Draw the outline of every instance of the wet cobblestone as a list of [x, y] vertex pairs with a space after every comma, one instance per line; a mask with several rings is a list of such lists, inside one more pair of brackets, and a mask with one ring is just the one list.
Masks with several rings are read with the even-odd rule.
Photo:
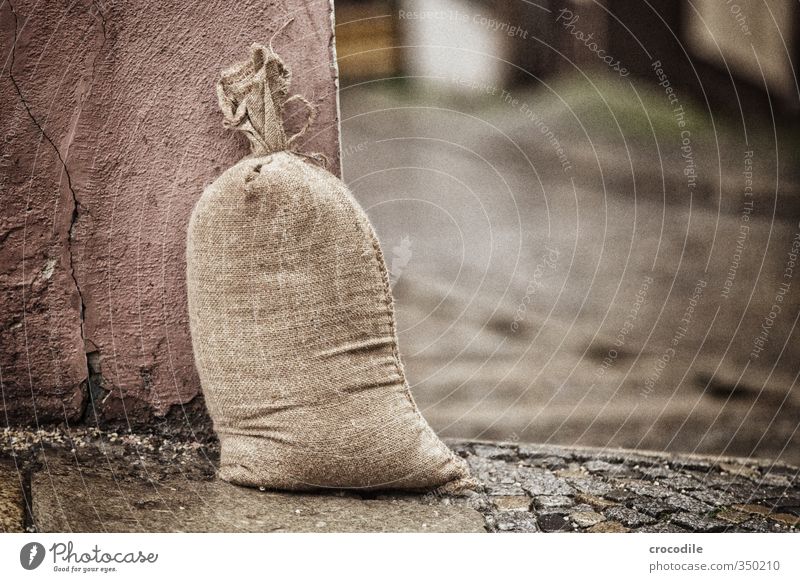
[[[519, 489], [532, 498], [530, 513], [536, 516], [539, 529], [544, 532], [568, 531], [589, 532], [739, 532], [743, 531], [776, 532], [800, 531], [800, 475], [797, 467], [768, 461], [728, 458], [722, 459], [606, 449], [575, 449], [548, 445], [494, 443], [490, 446], [456, 441], [450, 445], [466, 459], [479, 479], [493, 479], [477, 498], [494, 499], [503, 475], [510, 476]], [[489, 531], [524, 531], [512, 524], [513, 520], [500, 520], [493, 515], [498, 513], [493, 503], [475, 504], [486, 515], [488, 524], [504, 523], [503, 529], [489, 524]]]
[[[339, 492], [349, 498], [423, 506], [440, 505], [448, 511], [461, 507], [482, 515], [487, 532], [800, 532], [800, 480], [797, 467], [765, 461], [729, 458], [721, 459], [604, 449], [578, 449], [545, 445], [453, 441], [448, 444], [467, 462], [483, 489], [465, 497], [442, 496], [434, 492], [419, 494], [386, 492], [379, 495], [360, 495], [354, 492]], [[0, 435], [0, 461], [5, 460], [5, 467], [17, 467], [33, 479], [32, 499], [37, 504], [36, 475], [47, 470], [48, 461], [64, 458], [85, 468], [108, 467], [133, 488], [149, 489], [153, 483], [212, 483], [219, 452], [216, 441], [196, 442], [146, 434], [121, 434], [83, 429], [43, 431], [4, 430]], [[12, 496], [4, 528], [20, 528], [20, 495]], [[6, 470], [7, 477], [17, 478], [17, 471]]]

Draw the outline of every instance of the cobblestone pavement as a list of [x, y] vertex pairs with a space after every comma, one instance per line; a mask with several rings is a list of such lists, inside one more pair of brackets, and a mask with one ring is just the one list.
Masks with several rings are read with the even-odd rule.
[[606, 449], [457, 441], [449, 443], [467, 461], [484, 490], [465, 497], [399, 493], [292, 495], [234, 487], [213, 479], [219, 451], [216, 441], [202, 442], [152, 435], [119, 434], [83, 429], [43, 431], [6, 430], [0, 433], [0, 502], [0, 523], [5, 531], [332, 531], [461, 531], [528, 532], [787, 532], [800, 530], [800, 481], [797, 467], [771, 461], [679, 455]]
[[489, 531], [674, 532], [795, 532], [800, 524], [800, 484], [797, 467], [765, 461], [638, 452], [611, 449], [573, 448], [524, 444], [490, 444], [457, 442], [452, 445], [458, 453], [467, 459], [474, 473], [484, 485], [485, 491], [470, 502], [484, 515]]

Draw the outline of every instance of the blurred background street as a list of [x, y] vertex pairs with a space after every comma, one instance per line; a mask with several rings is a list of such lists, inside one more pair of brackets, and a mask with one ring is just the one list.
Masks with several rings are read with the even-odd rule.
[[797, 65], [800, 11], [796, 2], [670, 2], [504, 2], [456, 0], [336, 1], [343, 176], [375, 224], [392, 274], [402, 353], [415, 398], [433, 427], [445, 436], [772, 457], [800, 463], [799, 319], [800, 313], [800, 184]]

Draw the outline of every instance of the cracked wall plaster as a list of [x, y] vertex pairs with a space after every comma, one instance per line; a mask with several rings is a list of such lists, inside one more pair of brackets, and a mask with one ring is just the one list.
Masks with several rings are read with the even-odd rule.
[[[191, 209], [205, 185], [247, 153], [245, 140], [222, 127], [214, 88], [220, 69], [246, 57], [250, 42], [266, 42], [278, 25], [295, 18], [274, 45], [294, 71], [292, 92], [303, 94], [320, 108], [302, 151], [324, 153], [338, 173], [338, 135], [332, 27], [328, 0], [316, 2], [246, 0], [235, 4], [147, 0], [55, 2], [13, 0], [0, 6], [3, 70], [0, 81], [2, 149], [0, 171], [3, 204], [0, 208], [0, 348], [1, 418], [12, 424], [67, 421], [145, 423], [170, 411], [179, 421], [185, 404], [196, 401], [200, 386], [194, 368], [185, 302], [185, 231]], [[290, 130], [303, 126], [302, 112], [289, 110], [287, 124]]]

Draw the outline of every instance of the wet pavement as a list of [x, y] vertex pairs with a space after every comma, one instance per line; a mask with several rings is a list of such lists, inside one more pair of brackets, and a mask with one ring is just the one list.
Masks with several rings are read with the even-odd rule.
[[122, 434], [80, 429], [41, 431], [7, 430], [0, 434], [0, 523], [5, 531], [75, 532], [208, 531], [245, 532], [296, 531], [564, 532], [788, 532], [800, 529], [800, 481], [797, 468], [780, 462], [517, 443], [450, 441], [450, 446], [465, 459], [483, 489], [461, 498], [429, 493], [360, 493], [351, 491], [310, 494], [282, 493], [234, 486], [214, 478], [219, 452], [217, 443], [178, 439], [152, 434]]
[[448, 437], [650, 449], [716, 455], [760, 456], [800, 463], [800, 393], [795, 384], [800, 368], [800, 292], [792, 257], [800, 247], [800, 193], [794, 141], [768, 126], [748, 128], [747, 143], [737, 127], [705, 119], [685, 100], [689, 150], [676, 120], [658, 91], [640, 89], [633, 105], [617, 86], [597, 82], [608, 105], [587, 98], [585, 89], [563, 83], [555, 95], [526, 89], [512, 90], [516, 106], [496, 97], [466, 95], [460, 100], [441, 97], [442, 80], [426, 85], [371, 83], [341, 88], [344, 177], [376, 226], [392, 276], [399, 322], [401, 351], [416, 400], [436, 430]]

